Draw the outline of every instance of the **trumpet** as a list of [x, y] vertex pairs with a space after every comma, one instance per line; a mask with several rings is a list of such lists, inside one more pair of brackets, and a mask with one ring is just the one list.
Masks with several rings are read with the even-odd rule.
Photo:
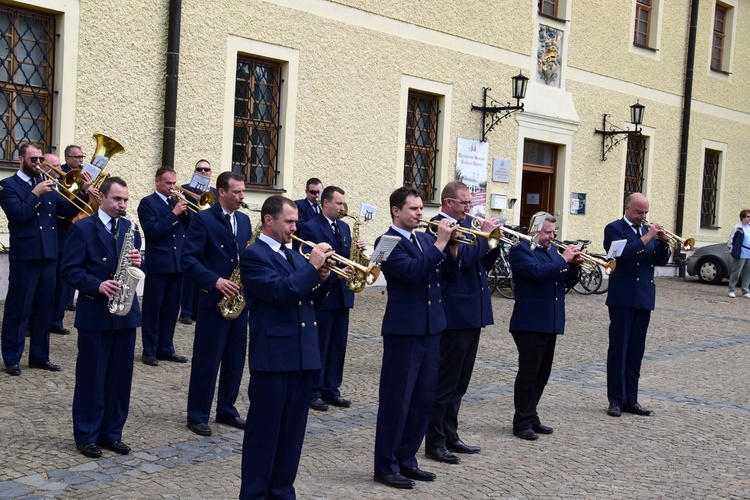
[[[605, 274], [610, 275], [614, 270], [616, 266], [616, 261], [612, 260], [608, 261], [599, 259], [581, 251], [580, 256], [584, 261], [580, 267], [590, 272], [596, 272], [597, 265], [603, 267]], [[558, 240], [553, 240], [552, 243], [555, 247], [562, 251], [566, 250], [568, 245]]]
[[[211, 190], [207, 191], [199, 195], [183, 188], [179, 186], [174, 186], [176, 187], [170, 190], [170, 196], [176, 199], [185, 201], [191, 211], [196, 212], [212, 207], [216, 202], [216, 196]], [[192, 202], [186, 198], [186, 194], [196, 201]]]
[[[376, 281], [380, 273], [380, 267], [367, 267], [337, 254], [333, 253], [330, 257], [335, 263], [326, 261], [325, 267], [338, 276], [347, 281], [347, 286], [350, 290], [359, 291], [364, 288], [364, 284], [371, 285]], [[309, 260], [311, 254], [303, 252], [303, 245], [307, 245], [311, 248], [315, 247], [316, 243], [302, 239], [294, 235], [290, 235], [292, 239], [300, 243], [299, 253]], [[350, 273], [336, 266], [337, 262], [350, 270]]]
[[[95, 212], [94, 208], [89, 204], [78, 197], [81, 185], [80, 181], [80, 170], [77, 169], [67, 173], [62, 172], [59, 168], [53, 166], [44, 160], [40, 165], [36, 167], [42, 178], [52, 181], [57, 187], [56, 192], [72, 204], [77, 209], [81, 212], [89, 216]], [[62, 178], [63, 182], [57, 179], [41, 168], [42, 164]], [[72, 182], [68, 185], [64, 184], [66, 179]], [[69, 173], [74, 175], [69, 177]]]
[[[489, 232], [484, 232], [473, 229], [465, 228], [454, 223], [451, 227], [457, 232], [465, 236], [471, 236], [471, 238], [460, 238], [452, 237], [451, 241], [472, 246], [477, 245], [477, 238], [482, 238], [487, 240], [489, 249], [491, 250], [497, 247], [501, 241], [502, 235], [500, 228], [496, 228]], [[424, 219], [420, 219], [420, 224], [426, 225], [426, 231], [433, 236], [437, 236], [437, 226], [439, 226], [439, 222]]]
[[[512, 246], [517, 246], [522, 240], [528, 242], [532, 250], [538, 245], [538, 239], [510, 229], [503, 226], [496, 229], [508, 236], [501, 236], [499, 241]], [[472, 227], [477, 230], [481, 229], [481, 224], [487, 219], [468, 213], [463, 214], [472, 219]]]
[[[695, 244], [695, 238], [682, 238], [675, 234], [662, 228], [661, 230], [664, 234], [663, 237], [658, 238], [663, 242], [676, 250], [678, 246], [682, 246], [685, 251], [689, 251], [693, 249]], [[649, 224], [648, 220], [643, 223]]]

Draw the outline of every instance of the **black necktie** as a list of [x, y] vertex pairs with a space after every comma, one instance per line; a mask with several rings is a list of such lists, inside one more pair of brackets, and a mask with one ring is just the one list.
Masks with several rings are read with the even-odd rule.
[[167, 199], [168, 204], [171, 210], [172, 209], [176, 206], [176, 200], [173, 198], [171, 197]]
[[421, 253], [421, 250], [417, 242], [417, 240], [415, 234], [412, 233], [410, 238], [412, 242], [419, 252]]
[[317, 204], [313, 206], [314, 210], [317, 216], [318, 215], [320, 214], [320, 209], [318, 205]]
[[116, 236], [118, 232], [118, 219], [114, 218], [113, 217], [110, 221], [110, 230], [112, 234]]
[[232, 225], [231, 216], [230, 214], [224, 214], [225, 218], [225, 220], [231, 232], [234, 234], [234, 230]]
[[337, 226], [336, 221], [331, 222], [331, 226], [335, 235], [340, 238], [340, 233]]
[[634, 225], [632, 226], [636, 232], [636, 233], [640, 238], [641, 234], [641, 226], [639, 225]]
[[40, 180], [36, 177], [31, 177], [30, 180], [32, 189], [38, 184], [38, 180]]
[[294, 267], [293, 261], [292, 259], [292, 255], [289, 249], [289, 248], [284, 245], [281, 245], [280, 250], [284, 255], [288, 263], [293, 267]]

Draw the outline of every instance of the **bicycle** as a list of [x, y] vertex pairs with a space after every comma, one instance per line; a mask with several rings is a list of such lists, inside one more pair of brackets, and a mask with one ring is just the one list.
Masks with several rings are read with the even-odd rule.
[[[573, 290], [582, 295], [588, 295], [597, 293], [603, 282], [603, 275], [600, 266], [597, 265], [593, 271], [586, 268], [581, 268], [579, 281], [570, 289], [567, 291]], [[592, 242], [589, 240], [578, 240], [575, 242], [565, 242], [578, 245], [581, 251], [585, 251], [585, 248]]]
[[500, 252], [492, 268], [488, 273], [488, 282], [491, 294], [497, 291], [502, 297], [511, 299], [514, 298], [514, 285], [511, 270], [508, 258], [510, 250], [508, 244], [500, 243]]

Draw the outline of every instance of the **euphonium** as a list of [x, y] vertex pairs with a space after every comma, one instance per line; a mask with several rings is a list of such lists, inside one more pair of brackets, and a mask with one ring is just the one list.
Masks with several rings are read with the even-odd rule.
[[124, 239], [123, 246], [120, 252], [117, 270], [113, 279], [118, 282], [119, 290], [108, 302], [108, 309], [110, 313], [119, 316], [126, 316], [130, 311], [135, 297], [136, 289], [139, 283], [145, 276], [144, 272], [131, 264], [127, 257], [130, 251], [134, 249], [134, 237], [137, 226], [134, 221], [126, 218], [124, 209], [121, 213], [121, 218], [130, 222], [130, 225], [127, 231]]

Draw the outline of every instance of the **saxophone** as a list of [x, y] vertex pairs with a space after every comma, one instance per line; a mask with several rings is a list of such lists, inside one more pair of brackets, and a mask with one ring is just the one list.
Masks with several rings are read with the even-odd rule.
[[[350, 254], [349, 258], [356, 263], [369, 268], [370, 261], [370, 257], [361, 249], [356, 245], [360, 238], [360, 228], [363, 222], [359, 216], [348, 213], [348, 205], [345, 204], [341, 217], [348, 217], [353, 219], [351, 238]], [[363, 291], [366, 285], [373, 284], [379, 275], [380, 271], [376, 266], [368, 275], [354, 269], [347, 281], [347, 288], [356, 293]], [[370, 220], [366, 218], [365, 221]]]
[[[239, 254], [238, 256], [238, 263], [230, 276], [229, 280], [238, 285], [239, 289], [237, 295], [226, 297], [223, 296], [217, 303], [217, 307], [224, 318], [230, 320], [236, 319], [240, 314], [245, 306], [244, 290], [241, 281], [239, 261]], [[262, 230], [262, 222], [256, 225], [254, 231], [245, 248], [246, 248], [256, 241]], [[242, 203], [242, 208], [248, 208], [246, 204]]]
[[144, 272], [131, 264], [127, 257], [130, 251], [134, 249], [134, 235], [137, 230], [137, 226], [135, 222], [125, 217], [125, 210], [121, 210], [120, 217], [129, 221], [130, 225], [125, 236], [123, 246], [120, 252], [117, 270], [113, 279], [118, 282], [120, 289], [113, 297], [109, 299], [108, 308], [109, 312], [117, 316], [125, 316], [130, 312], [133, 302], [138, 284], [145, 276]]

